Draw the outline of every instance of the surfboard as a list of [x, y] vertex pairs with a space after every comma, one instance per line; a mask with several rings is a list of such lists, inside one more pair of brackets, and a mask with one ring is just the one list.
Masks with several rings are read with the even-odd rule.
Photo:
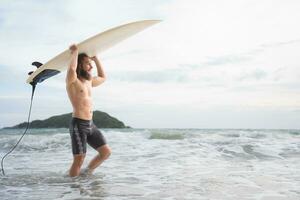
[[[105, 31], [87, 39], [77, 44], [79, 53], [83, 52], [92, 57], [112, 47], [122, 41], [134, 35], [151, 26], [160, 22], [160, 20], [144, 20], [142, 21], [138, 21], [122, 25]], [[32, 84], [36, 84], [41, 82], [67, 69], [70, 61], [71, 56], [69, 48], [50, 60], [44, 64], [36, 61], [31, 64], [37, 67], [36, 70], [28, 73], [29, 76], [26, 82]]]

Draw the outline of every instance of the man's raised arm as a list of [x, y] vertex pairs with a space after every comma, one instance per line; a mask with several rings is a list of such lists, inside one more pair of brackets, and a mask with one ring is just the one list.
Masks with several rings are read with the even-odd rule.
[[103, 68], [99, 60], [96, 56], [90, 58], [95, 62], [97, 69], [97, 76], [95, 77], [93, 77], [92, 82], [92, 86], [95, 87], [103, 83], [106, 79], [106, 77], [104, 73]]
[[67, 84], [71, 84], [77, 80], [76, 68], [77, 68], [78, 51], [78, 47], [75, 45], [71, 45], [69, 49], [70, 49], [71, 53], [71, 58], [69, 66], [67, 71], [66, 82]]

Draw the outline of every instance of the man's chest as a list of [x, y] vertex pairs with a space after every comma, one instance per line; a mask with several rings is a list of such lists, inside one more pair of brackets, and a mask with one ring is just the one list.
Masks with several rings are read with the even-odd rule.
[[81, 96], [89, 96], [90, 98], [91, 94], [91, 88], [92, 88], [90, 84], [78, 84], [76, 88], [76, 93], [80, 95]]

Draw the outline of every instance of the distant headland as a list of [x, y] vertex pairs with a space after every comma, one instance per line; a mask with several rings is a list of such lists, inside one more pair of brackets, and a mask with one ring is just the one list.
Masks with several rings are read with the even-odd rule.
[[[72, 113], [66, 113], [68, 114], [64, 114], [50, 117], [50, 118], [43, 120], [35, 120], [31, 122], [30, 123], [30, 128], [69, 128], [71, 117], [72, 119]], [[111, 116], [108, 114], [104, 112], [98, 111], [94, 111], [93, 114], [93, 121], [95, 125], [99, 128], [132, 128], [128, 126], [127, 126], [121, 121], [116, 118]], [[28, 122], [24, 122], [17, 125], [10, 127], [6, 127], [3, 129], [11, 129], [26, 128]]]

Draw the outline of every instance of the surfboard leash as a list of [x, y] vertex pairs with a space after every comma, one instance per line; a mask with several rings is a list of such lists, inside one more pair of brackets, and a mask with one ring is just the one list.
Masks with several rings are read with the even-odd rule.
[[[60, 71], [51, 69], [45, 69], [37, 74], [29, 83], [32, 87], [32, 91], [30, 104], [29, 111], [26, 128], [24, 132], [19, 139], [16, 144], [12, 147], [10, 151], [5, 154], [2, 158], [1, 163], [1, 170], [3, 175], [5, 175], [4, 166], [4, 161], [5, 157], [9, 155], [18, 145], [27, 132], [30, 126], [30, 122], [31, 112], [34, 94], [36, 87], [37, 84], [42, 82], [47, 79], [59, 73], [60, 73]], [[34, 66], [38, 69], [39, 67], [43, 66], [43, 64], [37, 61], [36, 61], [31, 64]], [[30, 76], [35, 71], [31, 71], [27, 74]]]
[[30, 122], [31, 112], [33, 100], [35, 90], [37, 83], [35, 82], [33, 82], [29, 84], [33, 85], [32, 86], [32, 91], [30, 104], [28, 117], [27, 122], [26, 128], [24, 132], [15, 145], [2, 157], [1, 162], [1, 170], [3, 175], [5, 176], [4, 165], [4, 160], [8, 155], [14, 151], [14, 150], [18, 145], [21, 141], [22, 139], [25, 135], [30, 126]]

